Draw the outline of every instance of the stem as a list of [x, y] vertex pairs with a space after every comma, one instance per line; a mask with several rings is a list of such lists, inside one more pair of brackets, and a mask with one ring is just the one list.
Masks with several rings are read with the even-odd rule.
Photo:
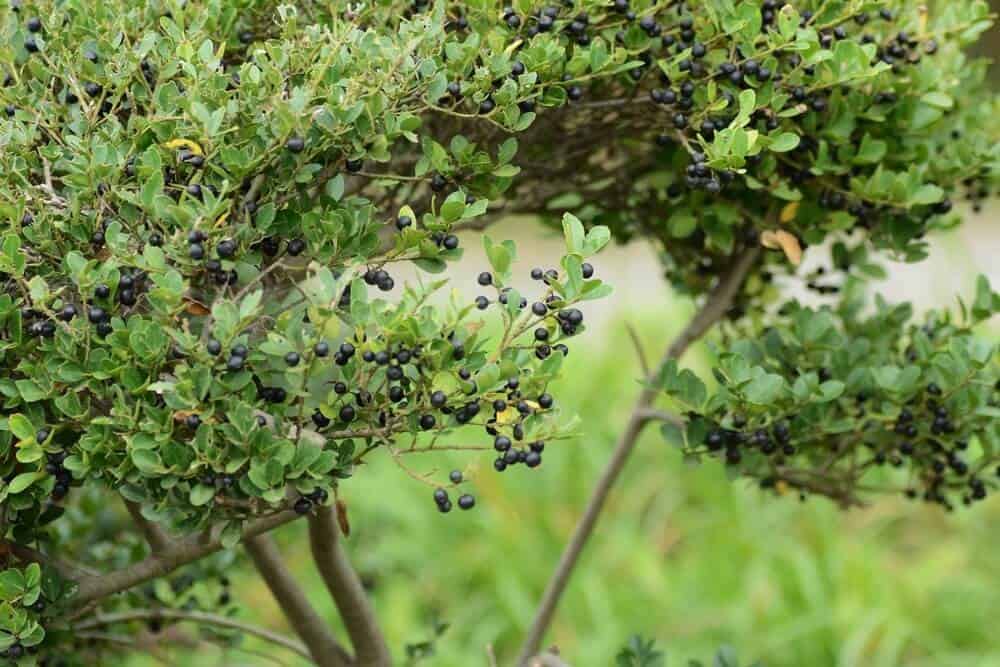
[[[126, 568], [104, 575], [80, 578], [78, 592], [71, 602], [73, 607], [82, 607], [88, 603], [131, 588], [144, 582], [164, 576], [182, 566], [200, 559], [224, 548], [221, 539], [221, 531], [215, 531], [205, 540], [201, 534], [195, 535], [173, 542], [168, 548]], [[247, 540], [301, 517], [293, 511], [287, 510], [257, 519], [246, 524], [243, 531], [242, 539]]]
[[638, 398], [611, 458], [592, 492], [583, 516], [579, 520], [569, 543], [565, 549], [547, 587], [523, 645], [517, 664], [523, 667], [529, 667], [531, 659], [537, 652], [542, 639], [552, 621], [556, 608], [585, 545], [593, 533], [596, 522], [612, 488], [631, 453], [643, 428], [653, 417], [648, 410], [659, 392], [655, 384], [663, 368], [669, 360], [678, 358], [715, 323], [724, 316], [742, 285], [744, 279], [758, 257], [761, 250], [755, 247], [744, 251], [735, 258], [727, 272], [708, 296], [705, 303], [681, 333], [672, 341], [659, 364], [645, 378], [645, 387]]
[[559, 656], [550, 652], [548, 652], [536, 656], [530, 659], [529, 663], [529, 667], [570, 667], [568, 663], [564, 662]]
[[140, 529], [154, 554], [162, 552], [170, 546], [170, 539], [166, 532], [158, 525], [148, 520], [142, 515], [140, 505], [123, 498], [126, 507], [133, 520]]
[[337, 521], [337, 508], [330, 506], [321, 506], [308, 518], [310, 543], [315, 563], [342, 617], [356, 655], [355, 662], [360, 667], [386, 667], [392, 663], [391, 654], [369, 600], [357, 574], [351, 565], [339, 537], [339, 527]]
[[305, 643], [315, 663], [321, 667], [346, 667], [353, 664], [349, 655], [328, 630], [326, 622], [314, 610], [303, 592], [285, 567], [282, 557], [272, 539], [264, 534], [244, 541], [244, 545], [259, 572], [279, 604], [292, 627]]
[[241, 622], [237, 620], [214, 614], [196, 611], [187, 611], [172, 609], [136, 609], [118, 613], [100, 614], [75, 624], [75, 630], [86, 630], [114, 624], [140, 620], [169, 619], [193, 622], [236, 630], [266, 640], [308, 659], [312, 659], [308, 649], [299, 642], [261, 627]]

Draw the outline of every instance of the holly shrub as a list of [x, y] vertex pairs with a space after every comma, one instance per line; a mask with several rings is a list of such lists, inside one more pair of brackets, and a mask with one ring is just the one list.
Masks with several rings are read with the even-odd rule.
[[[1000, 310], [1000, 298], [984, 279], [962, 310], [915, 320], [910, 305], [864, 304], [865, 282], [884, 275], [882, 259], [922, 260], [934, 233], [960, 223], [956, 199], [989, 197], [997, 177], [1000, 103], [983, 85], [985, 65], [963, 53], [991, 24], [986, 4], [977, 0], [702, 0], [515, 0], [330, 2], [251, 0], [12, 0], [2, 11], [0, 126], [0, 539], [0, 650], [13, 665], [90, 664], [120, 647], [93, 627], [146, 620], [158, 629], [183, 611], [230, 611], [224, 571], [233, 555], [205, 556], [335, 503], [368, 458], [435, 449], [444, 433], [468, 432], [472, 456], [491, 456], [495, 470], [531, 474], [575, 428], [546, 388], [572, 357], [573, 338], [584, 331], [586, 302], [612, 293], [589, 260], [613, 238], [652, 243], [675, 290], [708, 303], [725, 287], [724, 332], [713, 389], [671, 360], [649, 385], [681, 411], [684, 423], [663, 428], [692, 458], [715, 457], [769, 489], [821, 494], [848, 505], [885, 488], [948, 506], [988, 495], [1000, 441], [996, 349], [973, 330]], [[564, 230], [567, 252], [542, 268], [517, 266], [516, 246], [484, 232], [493, 221], [516, 213]], [[476, 301], [436, 298], [465, 243], [479, 237], [488, 258]], [[470, 484], [457, 470], [446, 479], [427, 478], [429, 512], [474, 507]], [[117, 496], [130, 507], [113, 526], [94, 520]], [[782, 295], [799, 283], [817, 293], [806, 305]], [[406, 286], [392, 274], [413, 264], [425, 278]], [[797, 267], [806, 250], [823, 265], [809, 275]]]

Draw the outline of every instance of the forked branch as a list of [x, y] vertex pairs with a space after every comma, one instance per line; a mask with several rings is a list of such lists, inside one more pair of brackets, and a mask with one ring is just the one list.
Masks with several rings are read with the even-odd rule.
[[143, 516], [141, 512], [141, 505], [123, 498], [126, 507], [135, 524], [139, 527], [151, 549], [152, 553], [156, 554], [161, 552], [168, 548], [170, 544], [170, 539], [166, 532], [158, 525], [150, 521]]
[[244, 545], [260, 574], [271, 591], [292, 627], [308, 648], [314, 662], [321, 667], [347, 667], [354, 664], [349, 654], [335, 639], [323, 618], [318, 615], [285, 566], [280, 553], [271, 538], [265, 534], [245, 540]]

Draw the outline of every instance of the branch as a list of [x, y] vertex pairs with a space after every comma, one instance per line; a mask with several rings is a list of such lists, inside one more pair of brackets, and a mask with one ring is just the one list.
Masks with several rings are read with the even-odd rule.
[[668, 412], [651, 408], [646, 408], [638, 411], [639, 416], [646, 422], [653, 421], [657, 421], [673, 425], [680, 428], [684, 427], [685, 423], [680, 417]]
[[41, 552], [26, 546], [5, 540], [0, 539], [0, 554], [5, 550], [21, 561], [27, 563], [36, 563], [44, 567], [50, 567], [65, 579], [75, 579], [95, 575], [96, 573], [82, 565], [67, 561]]
[[158, 553], [163, 551], [169, 547], [170, 543], [170, 539], [166, 532], [157, 524], [149, 521], [142, 515], [140, 506], [132, 501], [122, 498], [133, 520], [142, 532], [153, 553]]
[[570, 665], [562, 660], [557, 654], [550, 652], [545, 652], [547, 653], [540, 654], [530, 659], [529, 667], [570, 667]]
[[314, 662], [321, 667], [345, 667], [354, 664], [350, 656], [328, 630], [326, 622], [314, 610], [303, 592], [286, 568], [281, 555], [271, 538], [265, 535], [260, 535], [245, 541], [244, 545], [259, 572], [283, 611], [291, 626], [307, 646]]
[[391, 654], [371, 605], [356, 571], [352, 568], [339, 537], [336, 507], [321, 506], [308, 518], [310, 543], [315, 563], [342, 617], [356, 655], [356, 664], [360, 667], [386, 667], [392, 663]]
[[643, 346], [640, 338], [634, 326], [630, 323], [626, 321], [626, 330], [631, 339], [637, 355], [643, 375], [648, 376], [650, 372], [649, 363]]
[[92, 618], [81, 621], [74, 625], [74, 631], [85, 630], [116, 624], [140, 620], [169, 619], [193, 622], [236, 630], [266, 640], [308, 659], [312, 659], [308, 649], [301, 643], [265, 628], [245, 623], [223, 616], [197, 611], [188, 611], [173, 609], [136, 609], [118, 613], [96, 615]]
[[[182, 566], [203, 558], [224, 548], [221, 541], [221, 530], [217, 530], [205, 540], [202, 534], [190, 536], [172, 543], [168, 548], [126, 568], [101, 576], [80, 578], [77, 594], [70, 603], [76, 607], [82, 607], [88, 603], [131, 588], [144, 582], [164, 576]], [[265, 533], [300, 517], [296, 512], [287, 510], [253, 520], [247, 523], [243, 530], [242, 539], [246, 540]]]
[[736, 256], [729, 269], [709, 295], [706, 301], [681, 333], [672, 341], [659, 364], [645, 378], [645, 387], [635, 403], [633, 410], [611, 457], [590, 497], [586, 508], [550, 580], [523, 645], [517, 664], [523, 667], [529, 667], [531, 658], [537, 653], [541, 640], [551, 623], [555, 610], [581, 554], [594, 529], [596, 522], [612, 488], [631, 453], [643, 428], [652, 419], [648, 410], [658, 393], [655, 383], [669, 360], [678, 358], [715, 323], [728, 311], [746, 276], [759, 256], [760, 248], [750, 248]]

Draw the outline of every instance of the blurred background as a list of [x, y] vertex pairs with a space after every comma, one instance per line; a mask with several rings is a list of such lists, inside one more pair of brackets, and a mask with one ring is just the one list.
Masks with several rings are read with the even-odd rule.
[[[842, 512], [826, 500], [766, 497], [745, 481], [730, 482], [717, 462], [692, 468], [650, 427], [627, 466], [574, 575], [548, 639], [577, 667], [614, 665], [614, 655], [633, 633], [656, 639], [672, 665], [686, 665], [689, 658], [707, 659], [720, 643], [734, 644], [744, 660], [761, 658], [768, 667], [1000, 667], [996, 615], [1000, 607], [1000, 501], [998, 497], [952, 514], [899, 498], [878, 498], [869, 507]], [[387, 455], [378, 456], [342, 489], [353, 529], [347, 545], [372, 594], [396, 655], [414, 664], [448, 667], [488, 664], [488, 651], [495, 651], [500, 666], [510, 664], [547, 580], [624, 423], [638, 389], [639, 365], [625, 325], [634, 325], [650, 355], [658, 355], [694, 308], [666, 287], [654, 252], [643, 245], [611, 246], [594, 261], [599, 275], [617, 288], [613, 297], [587, 307], [588, 330], [573, 346], [563, 380], [551, 390], [564, 410], [581, 416], [580, 437], [549, 445], [540, 469], [494, 473], [490, 454], [412, 457], [406, 464], [418, 472], [464, 470], [478, 502], [474, 511], [439, 515], [431, 498], [432, 489], [413, 480]], [[890, 279], [876, 286], [889, 300], [912, 300], [921, 308], [954, 306], [956, 294], [971, 295], [977, 272], [1000, 284], [1000, 207], [970, 215], [964, 227], [934, 239], [931, 259], [916, 265], [891, 265]], [[134, 657], [129, 665], [298, 665], [294, 657], [247, 639], [238, 651], [213, 648]], [[517, 239], [522, 275], [560, 253], [562, 239], [527, 221], [512, 221], [489, 230], [493, 239]], [[304, 525], [291, 525], [276, 534], [286, 557], [323, 613], [339, 628], [338, 617], [309, 561]], [[280, 629], [285, 623], [267, 590], [250, 569], [234, 568], [231, 577], [241, 618]], [[466, 256], [455, 269], [453, 287], [469, 302], [479, 293], [474, 276], [487, 267], [478, 233], [462, 238]], [[703, 343], [688, 353], [685, 364], [705, 373], [712, 361]], [[1000, 36], [994, 28], [983, 53], [1000, 52]], [[996, 321], [989, 337], [1000, 339]]]

